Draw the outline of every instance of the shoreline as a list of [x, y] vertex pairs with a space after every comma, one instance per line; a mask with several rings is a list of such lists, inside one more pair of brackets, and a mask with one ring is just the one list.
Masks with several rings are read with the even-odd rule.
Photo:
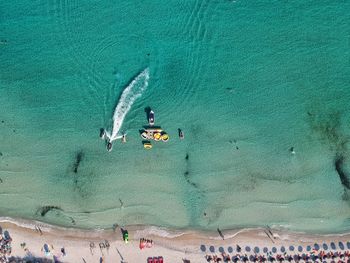
[[[182, 259], [187, 259], [193, 262], [205, 262], [205, 254], [219, 254], [223, 251], [231, 255], [235, 254], [237, 245], [241, 247], [244, 253], [251, 254], [257, 248], [260, 254], [264, 254], [263, 250], [273, 251], [274, 247], [279, 253], [283, 246], [289, 254], [306, 253], [315, 250], [316, 243], [322, 250], [325, 243], [330, 251], [333, 241], [337, 251], [350, 250], [350, 233], [334, 234], [311, 234], [260, 228], [251, 228], [231, 230], [221, 230], [222, 236], [216, 231], [183, 230], [170, 229], [152, 226], [135, 225], [123, 228], [128, 230], [130, 239], [128, 244], [124, 243], [120, 226], [113, 230], [105, 230], [101, 229], [87, 230], [60, 227], [36, 221], [24, 220], [16, 220], [6, 217], [0, 217], [0, 225], [3, 232], [8, 231], [12, 239], [12, 251], [11, 256], [23, 258], [32, 256], [36, 258], [52, 259], [55, 255], [57, 262], [92, 262], [100, 262], [101, 258], [106, 262], [114, 262], [118, 260], [125, 262], [147, 262], [147, 257], [162, 256], [166, 262], [173, 261], [181, 262]], [[154, 244], [151, 248], [139, 249], [140, 238], [153, 240]], [[45, 243], [50, 247], [50, 255], [45, 255], [42, 249]], [[67, 255], [63, 257], [60, 249], [64, 247]], [[108, 241], [109, 249], [100, 246]], [[21, 247], [22, 243], [26, 244], [25, 248]], [[298, 252], [300, 245], [303, 250]], [[94, 248], [89, 248], [93, 242]], [[343, 250], [339, 247], [343, 243]], [[41, 235], [37, 228], [41, 229]]]

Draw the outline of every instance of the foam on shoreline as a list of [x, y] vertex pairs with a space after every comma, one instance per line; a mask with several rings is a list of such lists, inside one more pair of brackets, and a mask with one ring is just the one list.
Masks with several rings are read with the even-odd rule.
[[[222, 230], [224, 239], [215, 231], [185, 230], [177, 230], [160, 227], [143, 225], [123, 226], [129, 233], [129, 243], [125, 244], [122, 239], [121, 229], [97, 229], [87, 230], [55, 226], [36, 221], [16, 219], [8, 217], [0, 217], [0, 225], [4, 231], [8, 230], [12, 238], [12, 256], [23, 258], [29, 257], [39, 259], [51, 259], [55, 257], [61, 262], [81, 262], [82, 258], [88, 262], [96, 262], [102, 258], [109, 262], [121, 259], [130, 262], [146, 262], [147, 258], [157, 255], [161, 255], [168, 261], [178, 261], [185, 258], [195, 262], [202, 262], [206, 254], [216, 254], [220, 255], [223, 250], [233, 255], [237, 244], [244, 250], [248, 247], [253, 249], [257, 247], [261, 250], [267, 248], [270, 252], [274, 249], [280, 250], [282, 246], [288, 249], [293, 246], [297, 247], [302, 246], [305, 252], [307, 247], [313, 248], [317, 244], [321, 245], [335, 242], [336, 246], [342, 242], [350, 250], [350, 234], [346, 233], [331, 235], [323, 235], [299, 233], [270, 229], [273, 233], [273, 237], [267, 235], [264, 228], [250, 228], [230, 230]], [[152, 248], [140, 249], [139, 244], [141, 238], [150, 239], [154, 241]], [[48, 244], [51, 250], [51, 255], [45, 255], [42, 250], [43, 244]], [[67, 255], [63, 257], [60, 251], [61, 246], [65, 248]], [[107, 242], [110, 244], [110, 248], [100, 247]], [[42, 229], [42, 234], [35, 230], [38, 225]], [[293, 254], [299, 254], [297, 250], [287, 252]], [[26, 244], [26, 250], [21, 247], [22, 242]], [[243, 253], [251, 254], [255, 252], [251, 251]]]
[[[135, 233], [138, 236], [156, 236], [161, 238], [174, 239], [186, 236], [197, 236], [205, 237], [211, 240], [222, 240], [217, 231], [210, 230], [186, 229], [179, 229], [148, 225], [127, 225], [123, 226], [118, 226]], [[37, 227], [46, 232], [59, 231], [66, 231], [85, 234], [90, 233], [110, 234], [116, 231], [112, 229], [86, 229], [58, 226], [35, 220], [31, 220], [7, 217], [0, 217], [0, 224], [5, 224], [14, 225], [20, 228], [31, 230], [36, 230]], [[310, 239], [307, 237], [316, 238], [324, 237], [327, 238], [337, 237], [341, 238], [350, 236], [350, 232], [339, 233], [321, 234], [291, 231], [284, 229], [276, 229], [272, 228], [274, 235], [278, 237], [278, 239], [286, 241], [295, 239], [296, 236], [300, 237], [300, 240], [306, 242]], [[225, 234], [225, 239], [233, 239], [239, 236], [245, 236], [254, 233], [261, 236], [265, 236], [266, 229], [261, 227], [254, 228], [249, 228], [227, 229], [222, 230]]]

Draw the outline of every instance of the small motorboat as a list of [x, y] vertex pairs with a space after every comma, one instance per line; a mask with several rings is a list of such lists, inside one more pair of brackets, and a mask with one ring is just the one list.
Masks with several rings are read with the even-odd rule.
[[152, 109], [149, 113], [148, 117], [148, 121], [150, 126], [153, 126], [155, 122], [154, 112]]
[[152, 148], [152, 144], [149, 142], [145, 142], [143, 145], [145, 149], [151, 149]]
[[179, 137], [180, 139], [184, 139], [184, 133], [180, 128], [179, 130]]
[[106, 137], [106, 133], [105, 129], [101, 128], [100, 131], [100, 137], [103, 141]]
[[108, 152], [110, 152], [112, 150], [113, 146], [114, 145], [110, 142], [108, 142], [106, 147]]
[[123, 143], [126, 143], [126, 135], [124, 132], [121, 139]]

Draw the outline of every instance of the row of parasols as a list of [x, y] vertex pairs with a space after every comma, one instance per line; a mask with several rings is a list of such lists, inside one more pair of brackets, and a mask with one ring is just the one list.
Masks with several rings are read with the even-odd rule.
[[[320, 245], [316, 243], [313, 245], [309, 245], [305, 247], [301, 246], [300, 245], [296, 247], [292, 245], [285, 247], [286, 246], [282, 246], [279, 248], [273, 247], [270, 249], [266, 247], [265, 246], [262, 250], [258, 247], [251, 248], [250, 246], [246, 246], [242, 248], [238, 245], [234, 248], [231, 246], [227, 247], [227, 252], [230, 253], [236, 252], [240, 253], [243, 251], [247, 252], [260, 253], [260, 252], [267, 253], [271, 252], [274, 253], [280, 252], [283, 253], [287, 252], [288, 250], [291, 252], [309, 252], [314, 250], [317, 251], [322, 249], [323, 250], [341, 250], [350, 249], [350, 242], [346, 242], [345, 246], [344, 243], [340, 241], [337, 245], [334, 241], [329, 244], [324, 243]], [[201, 245], [199, 249], [203, 252], [210, 252], [214, 253], [217, 252], [224, 253], [225, 251], [224, 247], [220, 247], [216, 250], [217, 249], [213, 246], [209, 246]]]
[[310, 262], [311, 261], [316, 262], [320, 261], [321, 262], [326, 262], [330, 260], [333, 262], [336, 258], [338, 261], [338, 263], [345, 262], [349, 262], [350, 258], [350, 251], [341, 252], [343, 251], [333, 252], [331, 251], [326, 253], [325, 251], [321, 251], [318, 253], [313, 253], [315, 252], [307, 253], [290, 255], [286, 253], [284, 254], [271, 255], [267, 256], [254, 254], [249, 256], [245, 253], [244, 255], [240, 254], [233, 255], [232, 257], [228, 254], [222, 252], [222, 257], [215, 255], [205, 255], [207, 262], [222, 262], [220, 261], [227, 262], [256, 262], [263, 263], [267, 261], [272, 262], [279, 262], [281, 263], [286, 261], [290, 262], [294, 261], [295, 262], [299, 262], [302, 260], [306, 262]]

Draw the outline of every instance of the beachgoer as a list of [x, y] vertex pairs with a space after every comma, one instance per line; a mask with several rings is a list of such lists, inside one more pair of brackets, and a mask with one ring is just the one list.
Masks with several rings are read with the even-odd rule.
[[110, 245], [108, 241], [106, 239], [105, 241], [105, 246], [107, 249], [107, 251], [110, 247]]
[[290, 150], [291, 154], [295, 154], [294, 147], [291, 147]]
[[62, 246], [61, 251], [63, 257], [66, 256], [65, 248], [63, 247]]
[[94, 242], [90, 242], [90, 251], [93, 256], [93, 250], [95, 247], [95, 246]]
[[206, 255], [205, 257], [207, 261], [207, 262], [211, 262], [213, 258], [212, 257], [211, 255]]

